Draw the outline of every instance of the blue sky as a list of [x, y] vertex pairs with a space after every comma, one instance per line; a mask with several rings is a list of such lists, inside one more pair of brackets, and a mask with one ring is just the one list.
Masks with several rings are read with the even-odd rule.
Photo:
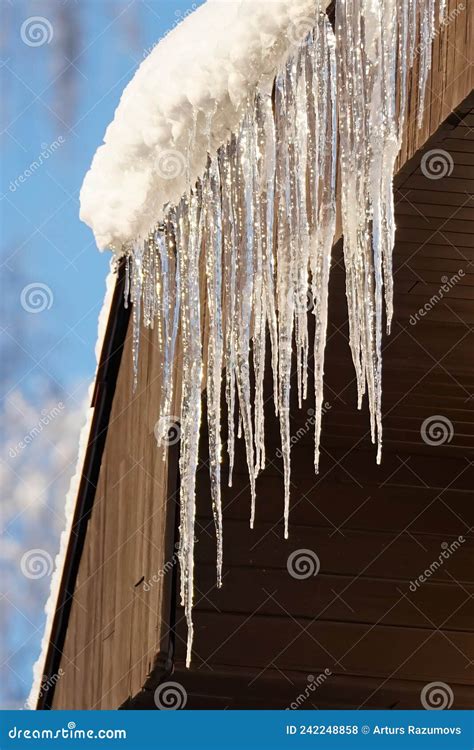
[[[2, 527], [0, 624], [3, 644], [0, 707], [22, 707], [29, 689], [32, 664], [38, 654], [44, 620], [43, 607], [49, 588], [50, 563], [57, 551], [65, 495], [74, 467], [78, 433], [83, 417], [87, 386], [94, 373], [97, 318], [101, 306], [110, 255], [97, 252], [91, 231], [80, 222], [78, 197], [82, 179], [118, 103], [122, 91], [153, 44], [198, 4], [175, 0], [1, 0], [0, 66], [2, 108], [0, 118], [1, 152], [0, 216], [1, 220], [1, 323], [2, 447]], [[25, 573], [29, 552], [39, 549], [43, 553], [44, 575]], [[43, 428], [44, 416], [55, 414]]]

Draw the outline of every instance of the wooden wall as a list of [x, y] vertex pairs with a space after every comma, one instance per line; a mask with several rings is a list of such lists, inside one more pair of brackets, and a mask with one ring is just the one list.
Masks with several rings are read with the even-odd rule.
[[[374, 469], [372, 449], [366, 445], [367, 416], [354, 411], [353, 375], [346, 342], [343, 271], [336, 255], [332, 278], [331, 338], [329, 343], [328, 398], [332, 405], [323, 433], [324, 472], [315, 488], [309, 436], [294, 449], [294, 476], [298, 481], [297, 499], [293, 501], [291, 540], [283, 543], [279, 522], [282, 480], [278, 469], [267, 471], [260, 496], [256, 537], [249, 536], [246, 520], [248, 505], [241, 463], [238, 467], [234, 492], [242, 491], [238, 505], [231, 502], [226, 512], [226, 577], [222, 593], [212, 592], [214, 543], [208, 529], [199, 544], [198, 587], [210, 597], [199, 603], [195, 661], [190, 673], [179, 672], [182, 661], [182, 618], [179, 612], [175, 638], [177, 669], [197, 706], [210, 694], [212, 706], [254, 695], [254, 706], [271, 690], [285, 702], [294, 690], [278, 671], [306, 679], [306, 670], [330, 665], [325, 649], [340, 658], [349, 649], [344, 667], [379, 697], [391, 699], [381, 671], [399, 667], [396, 680], [426, 680], [434, 674], [463, 686], [467, 683], [462, 653], [472, 654], [472, 601], [451, 615], [473, 582], [466, 572], [467, 546], [462, 548], [436, 582], [435, 605], [431, 590], [423, 589], [414, 605], [404, 598], [385, 616], [397, 586], [425, 566], [442, 539], [449, 540], [467, 518], [464, 502], [472, 472], [463, 454], [472, 444], [471, 394], [474, 380], [472, 369], [472, 332], [457, 330], [456, 316], [472, 315], [472, 281], [457, 286], [445, 304], [436, 307], [429, 319], [402, 336], [407, 317], [438, 283], [438, 277], [472, 261], [472, 214], [459, 197], [473, 188], [465, 173], [472, 162], [471, 120], [467, 119], [444, 145], [455, 155], [455, 170], [447, 182], [425, 185], [417, 167], [403, 187], [410, 192], [397, 205], [397, 321], [385, 352], [385, 457], [381, 468]], [[168, 653], [171, 607], [165, 606], [174, 569], [172, 524], [175, 510], [175, 466], [170, 473], [152, 435], [160, 400], [160, 357], [153, 332], [142, 331], [138, 392], [132, 395], [131, 330], [127, 335], [94, 504], [88, 527], [60, 666], [64, 673], [55, 688], [53, 708], [117, 708], [146, 685], [153, 689], [159, 666]], [[428, 86], [423, 130], [415, 130], [416, 71], [411, 85], [410, 112], [401, 163], [413, 154], [473, 89], [467, 58], [472, 47], [472, 12], [459, 14], [435, 39], [433, 71]], [[287, 590], [283, 604], [292, 617], [282, 614], [280, 604], [262, 596], [263, 589], [271, 593], [279, 583], [289, 549], [317, 546], [324, 574]], [[430, 455], [419, 439], [419, 420], [431, 412], [445, 414], [462, 426], [445, 450]], [[328, 703], [353, 695], [353, 686], [341, 667], [337, 681], [328, 681]], [[277, 660], [261, 679], [270, 678], [265, 691], [249, 684], [248, 669], [263, 670], [270, 656]], [[208, 490], [203, 472], [200, 483], [202, 525], [208, 527]], [[285, 655], [276, 658], [267, 636], [278, 622], [274, 637], [284, 638]], [[315, 604], [326, 612], [302, 637], [300, 626], [311, 619]], [[426, 638], [444, 666], [437, 671], [427, 661]], [[376, 675], [367, 660], [374, 649], [386, 656]], [[229, 633], [230, 639], [214, 656], [215, 637]], [[434, 500], [433, 490], [448, 486], [445, 508], [443, 497]], [[259, 610], [248, 628], [241, 624], [255, 606]], [[405, 648], [414, 650], [413, 658], [400, 667]], [[449, 615], [446, 633], [432, 630]], [[397, 633], [404, 626], [407, 640], [400, 644]], [[360, 577], [347, 590], [355, 570]], [[331, 601], [335, 590], [345, 601]], [[456, 206], [456, 219], [450, 219], [451, 206]], [[365, 501], [366, 482], [373, 488]], [[214, 675], [202, 662], [210, 660]], [[419, 218], [417, 204], [425, 206]], [[360, 441], [358, 452], [350, 451]]]

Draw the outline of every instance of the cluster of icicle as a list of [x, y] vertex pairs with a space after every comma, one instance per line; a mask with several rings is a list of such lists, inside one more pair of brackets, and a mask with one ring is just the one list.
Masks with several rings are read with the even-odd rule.
[[263, 389], [267, 333], [270, 340], [275, 412], [279, 416], [284, 467], [284, 536], [288, 536], [290, 485], [290, 389], [294, 351], [296, 355], [297, 387], [300, 406], [308, 390], [308, 309], [314, 316], [315, 468], [318, 472], [328, 307], [328, 286], [336, 217], [337, 138], [339, 134], [342, 215], [351, 347], [357, 378], [360, 409], [363, 393], [368, 392], [372, 438], [381, 456], [381, 375], [382, 297], [385, 290], [386, 318], [389, 329], [393, 303], [391, 258], [395, 232], [392, 178], [403, 130], [408, 69], [420, 51], [420, 103], [422, 108], [434, 27], [434, 0], [338, 0], [336, 7], [336, 36], [325, 14], [315, 16], [314, 27], [278, 73], [271, 89], [260, 88], [246, 106], [238, 131], [215, 154], [209, 154], [206, 172], [147, 238], [139, 240], [127, 252], [125, 297], [133, 302], [133, 355], [136, 384], [141, 324], [155, 328], [163, 355], [161, 409], [157, 439], [164, 443], [173, 407], [174, 362], [179, 336], [181, 361], [180, 549], [181, 595], [188, 626], [187, 660], [190, 664], [193, 635], [192, 615], [194, 579], [195, 488], [199, 449], [202, 391], [206, 389], [212, 505], [217, 537], [217, 584], [221, 586], [223, 550], [221, 491], [221, 394], [224, 389], [228, 416], [227, 449], [231, 484], [234, 452], [236, 409], [245, 444], [251, 491], [250, 525], [254, 525], [257, 475], [265, 466], [264, 398]]
[[[337, 0], [336, 5], [336, 43], [338, 55], [338, 96], [342, 226], [351, 352], [356, 373], [359, 410], [362, 404], [362, 397], [367, 392], [369, 405], [372, 442], [377, 444], [377, 463], [381, 462], [382, 440], [382, 359], [383, 295], [385, 299], [386, 328], [389, 334], [393, 313], [393, 288], [392, 255], [395, 237], [393, 174], [403, 135], [407, 94], [407, 74], [419, 55], [418, 127], [422, 124], [426, 83], [431, 64], [431, 45], [435, 32], [435, 0]], [[444, 20], [445, 0], [439, 0], [439, 21]]]

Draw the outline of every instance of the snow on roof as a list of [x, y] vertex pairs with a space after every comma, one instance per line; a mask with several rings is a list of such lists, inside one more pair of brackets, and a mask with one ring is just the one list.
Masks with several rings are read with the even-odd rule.
[[123, 245], [140, 236], [145, 236], [161, 217], [166, 204], [177, 202], [187, 189], [204, 171], [208, 151], [212, 152], [225, 142], [238, 123], [248, 98], [258, 85], [263, 87], [272, 81], [281, 63], [313, 27], [315, 16], [329, 5], [329, 0], [208, 0], [158, 43], [141, 65], [123, 93], [113, 121], [106, 130], [103, 144], [97, 150], [81, 191], [81, 219], [92, 227], [99, 249], [111, 248], [120, 253]]

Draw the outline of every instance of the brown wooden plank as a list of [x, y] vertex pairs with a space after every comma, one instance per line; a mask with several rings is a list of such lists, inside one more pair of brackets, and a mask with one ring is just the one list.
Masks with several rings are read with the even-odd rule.
[[[365, 626], [346, 623], [313, 622], [309, 625], [296, 619], [271, 617], [255, 615], [246, 619], [241, 616], [224, 613], [197, 612], [195, 618], [195, 638], [194, 657], [197, 665], [208, 662], [211, 658], [213, 664], [250, 666], [265, 670], [269, 664], [281, 670], [295, 669], [312, 673], [316, 665], [319, 672], [327, 668], [340, 674], [346, 672], [353, 675], [386, 677], [395, 676], [399, 679], [438, 680], [441, 673], [444, 681], [469, 685], [473, 677], [468, 665], [474, 656], [474, 640], [468, 633], [454, 632], [445, 633], [421, 628], [400, 628], [389, 626], [376, 626], [369, 629]], [[176, 627], [181, 642], [185, 632], [183, 620]], [[438, 656], [435, 660], [429, 657], [434, 652]]]
[[[283, 616], [288, 612], [298, 619], [310, 621], [316, 618], [320, 621], [354, 622], [424, 628], [434, 624], [447, 632], [456, 630], [474, 632], [474, 585], [460, 586], [451, 582], [445, 584], [427, 583], [412, 591], [404, 581], [348, 577], [322, 574], [298, 581], [287, 579], [278, 570], [229, 567], [224, 567], [224, 587], [217, 589], [215, 566], [204, 564], [198, 568], [196, 585], [198, 592], [205, 592], [205, 596], [197, 596], [196, 610], [210, 612], [246, 613], [258, 611], [259, 615]], [[242, 591], [246, 591], [246, 596], [242, 598]]]
[[[293, 495], [291, 506], [292, 524], [306, 526], [310, 528], [317, 526], [339, 536], [347, 529], [402, 532], [406, 530], [414, 534], [444, 533], [454, 536], [473, 527], [473, 512], [469, 491], [443, 490], [415, 485], [416, 476], [411, 483], [395, 486], [388, 484], [379, 487], [367, 488], [350, 481], [348, 476], [337, 481], [330, 475], [317, 485], [312, 477], [306, 479], [298, 478], [298, 490]], [[259, 494], [258, 511], [259, 522], [280, 523], [283, 512], [283, 490], [281, 480], [277, 477], [268, 477]], [[250, 484], [245, 476], [235, 475], [232, 490], [224, 489], [223, 500], [226, 517], [248, 523], [249, 513], [248, 493]], [[199, 523], [207, 528], [213, 536], [209, 484], [203, 471], [199, 478]]]
[[400, 214], [397, 218], [397, 230], [400, 234], [402, 229], [416, 229], [441, 230], [445, 233], [462, 234], [474, 234], [473, 226], [474, 214], [474, 210], [471, 210], [471, 215], [470, 220], [463, 220], [458, 216], [455, 207], [447, 217], [439, 217], [422, 215], [408, 216]]
[[[219, 674], [209, 672], [205, 667], [186, 669], [180, 663], [173, 677], [186, 689], [188, 698], [186, 708], [195, 709], [217, 708], [244, 709], [337, 709], [365, 708], [370, 709], [421, 709], [420, 696], [426, 683], [413, 680], [386, 679], [337, 674], [333, 673], [322, 681], [317, 670], [310, 674], [288, 670], [283, 673], [270, 667], [256, 675], [243, 667], [223, 668]], [[450, 683], [454, 698], [452, 709], [469, 709], [472, 705], [472, 689], [463, 685]], [[319, 677], [317, 684], [310, 685]]]
[[[276, 545], [276, 540], [282, 540], [282, 526], [260, 522], [257, 511], [255, 530], [250, 530], [244, 522], [229, 519], [224, 527], [227, 543], [227, 566], [272, 568], [287, 571], [288, 556], [296, 550], [307, 549], [313, 550], [319, 558], [322, 572], [326, 574], [378, 577], [409, 581], [415, 580], [435, 561], [440, 562], [435, 574], [437, 581], [457, 580], [466, 583], [474, 583], [474, 571], [472, 571], [473, 541], [466, 530], [466, 524], [460, 519], [457, 534], [450, 536], [446, 535], [412, 534], [409, 529], [404, 532], [375, 532], [346, 530], [343, 534], [334, 533], [334, 529], [299, 526], [292, 523], [290, 540]], [[209, 525], [204, 525], [198, 531], [197, 560], [211, 564], [215, 559], [215, 543]], [[456, 553], [443, 559], [444, 544], [455, 545]], [[298, 502], [298, 485], [293, 486], [294, 501]], [[465, 541], [461, 543], [455, 541], [464, 534]], [[350, 557], [345, 553], [350, 547], [351, 551]]]
[[464, 207], [459, 207], [448, 206], [430, 203], [421, 203], [417, 200], [413, 203], [401, 200], [397, 204], [397, 226], [402, 226], [408, 216], [418, 219], [418, 217], [432, 217], [442, 219], [450, 219], [454, 214], [456, 219], [465, 222], [474, 222], [474, 202], [470, 201], [468, 205]]

